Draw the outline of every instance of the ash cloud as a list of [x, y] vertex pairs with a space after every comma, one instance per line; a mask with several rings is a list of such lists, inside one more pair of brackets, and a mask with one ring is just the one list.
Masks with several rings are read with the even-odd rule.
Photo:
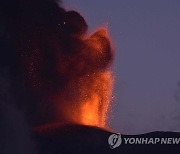
[[[14, 89], [16, 97], [18, 100], [19, 106], [26, 106], [25, 108], [28, 114], [28, 118], [33, 120], [33, 125], [35, 125], [49, 121], [60, 121], [64, 122], [69, 121], [75, 122], [82, 121], [83, 118], [78, 117], [78, 114], [85, 114], [90, 116], [84, 118], [84, 121], [88, 120], [92, 121], [92, 117], [91, 113], [85, 113], [96, 105], [93, 115], [104, 117], [94, 124], [104, 123], [110, 100], [112, 87], [112, 77], [110, 67], [113, 58], [113, 54], [107, 30], [103, 28], [91, 35], [87, 35], [88, 26], [85, 20], [78, 12], [72, 11], [67, 11], [58, 5], [56, 0], [51, 0], [2, 0], [0, 3], [0, 14], [3, 32], [1, 32], [1, 39], [7, 43], [1, 44], [1, 62], [1, 66], [8, 65], [13, 68], [13, 72], [17, 77], [17, 72], [22, 75], [18, 75], [14, 84]], [[23, 81], [24, 91], [19, 85]]]

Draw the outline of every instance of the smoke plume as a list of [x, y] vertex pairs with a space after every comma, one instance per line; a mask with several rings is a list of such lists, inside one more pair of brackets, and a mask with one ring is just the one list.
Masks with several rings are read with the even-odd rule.
[[[6, 37], [16, 51], [7, 55], [14, 55], [14, 56], [18, 64], [20, 64], [25, 80], [28, 89], [28, 93], [32, 93], [35, 98], [42, 102], [44, 102], [39, 105], [42, 109], [48, 106], [52, 107], [47, 111], [55, 115], [54, 121], [69, 122], [78, 123], [86, 125], [93, 125], [105, 128], [107, 119], [107, 114], [111, 99], [112, 91], [112, 78], [111, 65], [113, 57], [113, 53], [110, 40], [106, 28], [101, 28], [94, 33], [90, 35], [87, 34], [88, 26], [84, 18], [78, 13], [74, 11], [67, 11], [63, 8], [59, 6], [55, 0], [6, 0], [0, 2], [2, 20], [5, 24], [6, 34], [2, 34]], [[7, 56], [8, 61], [11, 56]], [[39, 110], [38, 112], [43, 112]]]

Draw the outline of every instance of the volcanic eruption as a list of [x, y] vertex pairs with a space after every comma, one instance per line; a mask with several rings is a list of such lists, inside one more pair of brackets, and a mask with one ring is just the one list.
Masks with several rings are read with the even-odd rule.
[[[19, 102], [26, 101], [28, 107], [31, 109], [29, 117], [31, 119], [34, 115], [33, 125], [43, 124], [49, 122], [61, 122], [76, 123], [85, 125], [89, 125], [101, 127], [106, 127], [108, 109], [110, 105], [112, 92], [113, 80], [111, 69], [111, 65], [113, 57], [113, 52], [110, 39], [106, 28], [101, 28], [91, 35], [87, 34], [88, 26], [84, 18], [78, 13], [74, 11], [67, 11], [63, 8], [59, 6], [55, 0], [11, 0], [7, 1], [3, 0], [0, 5], [1, 9], [2, 19], [5, 24], [6, 32], [4, 36], [11, 44], [14, 50], [11, 51], [16, 59], [16, 63], [20, 66], [20, 71], [23, 75], [23, 79], [27, 94], [23, 99], [19, 97]], [[32, 114], [32, 109], [34, 109], [34, 104], [37, 108]], [[7, 56], [8, 61], [11, 58]], [[38, 115], [40, 120], [37, 120]]]
[[[28, 153], [56, 154], [58, 153], [65, 154], [84, 153], [88, 154], [97, 153], [165, 153], [179, 153], [179, 144], [170, 146], [163, 145], [159, 144], [155, 145], [125, 145], [123, 142], [120, 147], [114, 150], [111, 149], [108, 143], [108, 138], [112, 133], [101, 128], [106, 128], [107, 124], [107, 115], [111, 100], [113, 81], [111, 66], [113, 58], [113, 52], [110, 40], [106, 28], [101, 28], [92, 34], [87, 34], [88, 26], [83, 17], [78, 13], [74, 11], [67, 11], [63, 8], [59, 6], [56, 0], [0, 0], [0, 73], [0, 129], [0, 153], [4, 154], [15, 153], [21, 154]], [[153, 132], [151, 133], [131, 136], [122, 134], [122, 137], [138, 137], [151, 138], [175, 136], [180, 136], [180, 133], [173, 133]], [[24, 113], [19, 115], [20, 110]], [[35, 128], [33, 130], [28, 128]]]

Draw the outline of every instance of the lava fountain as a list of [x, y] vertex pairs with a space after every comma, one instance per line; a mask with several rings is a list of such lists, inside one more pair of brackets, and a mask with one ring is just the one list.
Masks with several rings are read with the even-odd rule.
[[88, 61], [83, 61], [85, 62], [79, 66], [82, 67], [89, 67], [88, 64], [91, 64], [91, 68], [90, 69], [84, 68], [87, 72], [82, 76], [76, 80], [74, 81], [77, 82], [75, 88], [76, 86], [79, 90], [78, 95], [79, 96], [77, 101], [78, 102], [72, 103], [76, 105], [69, 108], [72, 109], [69, 111], [71, 116], [74, 121], [85, 125], [89, 125], [101, 127], [106, 127], [108, 109], [110, 105], [112, 94], [112, 90], [113, 80], [112, 73], [110, 69], [110, 67], [108, 67], [109, 61], [112, 57], [111, 53], [111, 49], [108, 43], [109, 43], [108, 36], [106, 29], [101, 29], [92, 35], [88, 38], [84, 39], [83, 41], [87, 43], [87, 45], [84, 49], [83, 51], [85, 54], [83, 59], [88, 59]]
[[[64, 112], [64, 115], [67, 115], [68, 119], [76, 123], [101, 127], [106, 127], [107, 121], [107, 115], [111, 100], [112, 96], [113, 79], [112, 74], [110, 67], [111, 62], [112, 58], [112, 51], [108, 34], [106, 28], [101, 28], [96, 32], [88, 37], [84, 36], [79, 39], [83, 44], [82, 48], [80, 47], [73, 49], [78, 50], [78, 55], [76, 54], [70, 57], [70, 60], [67, 65], [71, 65], [67, 71], [71, 79], [66, 86], [65, 90], [58, 93], [61, 95], [57, 95], [58, 100], [57, 104], [61, 104], [59, 108], [60, 109], [59, 113]], [[70, 73], [72, 70], [72, 74]], [[62, 104], [62, 100], [64, 101]], [[64, 66], [63, 69], [64, 72]]]

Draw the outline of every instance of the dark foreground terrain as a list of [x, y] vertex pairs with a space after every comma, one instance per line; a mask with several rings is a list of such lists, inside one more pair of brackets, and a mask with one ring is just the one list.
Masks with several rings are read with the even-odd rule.
[[[57, 125], [53, 126], [48, 126], [44, 128], [39, 129], [37, 133], [37, 139], [38, 143], [37, 144], [39, 148], [40, 153], [45, 154], [81, 154], [81, 153], [86, 154], [91, 154], [95, 153], [100, 154], [110, 153], [127, 154], [154, 154], [158, 153], [159, 154], [164, 153], [179, 154], [180, 152], [180, 145], [176, 144], [177, 145], [154, 144], [156, 145], [148, 144], [139, 145], [131, 144], [125, 144], [124, 142], [118, 147], [114, 149], [111, 149], [108, 143], [108, 140], [109, 136], [113, 133], [94, 127], [85, 126], [77, 125], [68, 125], [61, 127]], [[141, 138], [139, 137], [148, 138], [158, 138], [156, 137], [165, 138], [176, 138], [180, 137], [180, 133], [164, 132], [151, 132], [153, 133], [149, 133], [140, 135], [122, 135], [122, 138], [127, 137], [132, 137]]]

